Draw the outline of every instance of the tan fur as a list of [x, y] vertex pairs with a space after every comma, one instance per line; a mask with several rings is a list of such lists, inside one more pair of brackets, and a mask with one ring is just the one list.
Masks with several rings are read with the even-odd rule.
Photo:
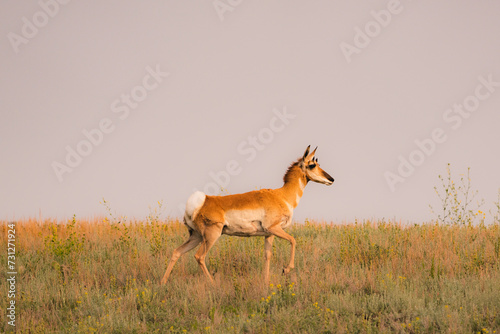
[[284, 176], [284, 185], [277, 189], [265, 189], [239, 194], [224, 196], [207, 196], [202, 206], [194, 211], [191, 224], [186, 224], [190, 230], [190, 238], [181, 246], [175, 250], [161, 283], [165, 284], [175, 263], [181, 255], [202, 243], [195, 256], [202, 270], [212, 283], [213, 279], [205, 265], [205, 258], [209, 250], [222, 234], [238, 236], [265, 236], [265, 266], [264, 279], [267, 284], [269, 277], [269, 269], [272, 250], [272, 243], [275, 236], [289, 241], [291, 245], [290, 263], [282, 270], [285, 274], [294, 268], [295, 239], [283, 230], [291, 224], [293, 215], [293, 210], [298, 204], [308, 180], [331, 185], [334, 181], [326, 172], [321, 169], [314, 157], [316, 150], [309, 154], [309, 146], [303, 157], [298, 160], [291, 165]]

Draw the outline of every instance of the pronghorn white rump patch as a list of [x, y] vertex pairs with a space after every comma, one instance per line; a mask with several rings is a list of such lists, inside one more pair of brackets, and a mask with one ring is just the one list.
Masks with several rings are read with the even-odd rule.
[[193, 223], [193, 219], [194, 221], [196, 215], [205, 202], [206, 196], [203, 192], [199, 191], [196, 191], [189, 197], [186, 204], [185, 217], [185, 221], [188, 226], [194, 229], [195, 228]]

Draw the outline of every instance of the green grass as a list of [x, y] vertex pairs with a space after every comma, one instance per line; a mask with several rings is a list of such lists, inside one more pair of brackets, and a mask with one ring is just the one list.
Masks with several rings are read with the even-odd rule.
[[[188, 237], [187, 229], [175, 220], [162, 223], [133, 222], [125, 226], [97, 219], [92, 221], [75, 221], [67, 223], [29, 220], [18, 222], [16, 227], [17, 259], [17, 331], [21, 333], [233, 333], [371, 333], [388, 332], [411, 333], [472, 332], [489, 333], [500, 332], [500, 225], [480, 226], [445, 226], [428, 224], [404, 227], [383, 222], [337, 225], [313, 223], [297, 224], [288, 230], [297, 240], [296, 267], [290, 276], [281, 276], [281, 270], [288, 260], [290, 247], [286, 241], [276, 239], [271, 264], [271, 286], [263, 286], [262, 274], [264, 259], [262, 237], [242, 238], [222, 236], [208, 255], [207, 266], [215, 276], [216, 285], [212, 286], [207, 282], [193, 257], [193, 250], [178, 261], [166, 286], [158, 285], [172, 251]], [[2, 324], [6, 324], [7, 284], [4, 278], [0, 282], [2, 294], [0, 302]], [[6, 245], [8, 222], [2, 222], [1, 245]], [[6, 256], [1, 256], [1, 268], [7, 268]]]

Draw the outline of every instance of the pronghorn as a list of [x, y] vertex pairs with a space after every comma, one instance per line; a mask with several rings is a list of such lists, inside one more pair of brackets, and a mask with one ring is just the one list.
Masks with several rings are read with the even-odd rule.
[[222, 234], [234, 236], [265, 236], [265, 259], [264, 282], [269, 283], [269, 270], [272, 251], [272, 244], [275, 236], [289, 241], [291, 245], [291, 253], [289, 265], [282, 270], [285, 275], [294, 269], [295, 239], [283, 230], [292, 223], [293, 210], [298, 204], [307, 183], [312, 181], [329, 185], [333, 184], [334, 180], [330, 175], [320, 168], [315, 153], [317, 148], [310, 153], [308, 146], [303, 156], [291, 164], [283, 178], [285, 184], [279, 189], [263, 189], [240, 194], [221, 196], [209, 196], [199, 191], [192, 194], [187, 201], [184, 220], [190, 235], [189, 239], [174, 251], [162, 280], [160, 284], [165, 284], [177, 260], [185, 253], [191, 250], [201, 243], [195, 257], [205, 275], [213, 283], [213, 279], [205, 264], [205, 257], [210, 249]]

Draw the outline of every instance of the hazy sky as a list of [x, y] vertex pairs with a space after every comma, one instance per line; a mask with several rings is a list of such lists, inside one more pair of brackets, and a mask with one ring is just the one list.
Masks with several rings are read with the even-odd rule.
[[[424, 221], [432, 218], [428, 205], [437, 203], [433, 188], [449, 162], [456, 175], [471, 167], [473, 185], [490, 207], [500, 187], [500, 2], [487, 0], [409, 1], [256, 1], [241, 0], [191, 1], [25, 1], [5, 0], [0, 3], [0, 161], [0, 220], [35, 216], [63, 218], [73, 215], [83, 218], [106, 213], [100, 202], [104, 197], [118, 215], [144, 218], [160, 199], [164, 202], [166, 216], [180, 216], [180, 208], [194, 189], [214, 189], [213, 178], [218, 178], [226, 193], [237, 193], [262, 188], [278, 188], [288, 165], [303, 153], [307, 145], [318, 146], [317, 156], [323, 168], [336, 179], [332, 187], [310, 183], [295, 213], [295, 220], [309, 218], [339, 221], [367, 218], [395, 218], [407, 221]], [[408, 162], [398, 171], [403, 157]]]

